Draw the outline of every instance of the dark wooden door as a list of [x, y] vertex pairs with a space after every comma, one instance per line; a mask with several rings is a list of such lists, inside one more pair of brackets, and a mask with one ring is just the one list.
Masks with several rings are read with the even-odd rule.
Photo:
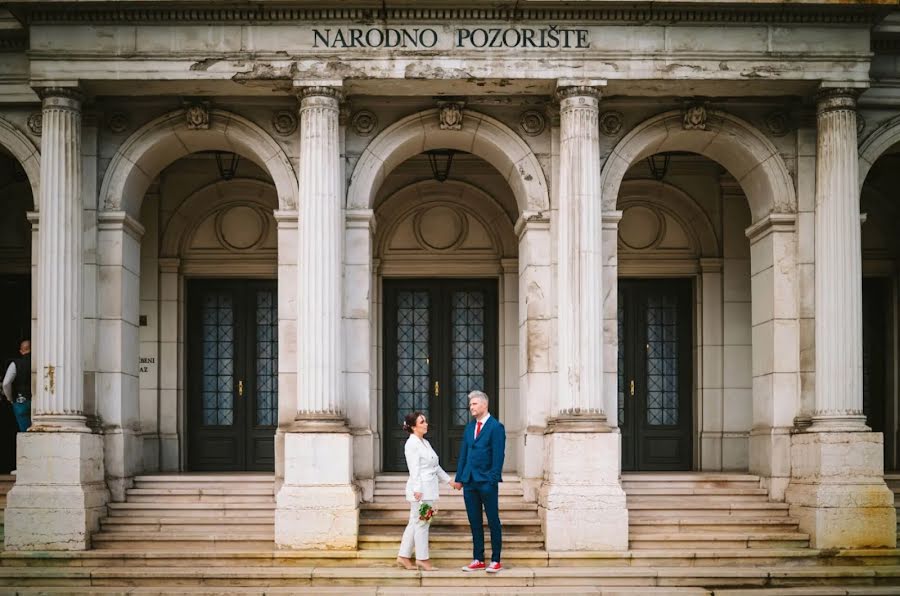
[[275, 282], [251, 280], [193, 280], [188, 285], [188, 324], [187, 351], [189, 467], [197, 471], [274, 471], [274, 436], [277, 424], [278, 344], [277, 292]]
[[440, 457], [444, 470], [455, 470], [463, 429], [470, 419], [467, 396], [471, 390], [479, 389], [489, 394], [491, 415], [497, 413], [497, 293], [495, 280], [438, 279], [384, 280], [384, 373], [384, 470], [405, 472], [404, 445], [408, 435], [402, 428], [404, 416], [417, 410], [426, 414], [430, 424], [428, 439]]
[[895, 455], [895, 436], [886, 421], [893, 419], [891, 381], [893, 374], [894, 355], [892, 349], [895, 325], [892, 314], [892, 294], [891, 279], [883, 277], [863, 278], [862, 292], [863, 300], [863, 411], [866, 417], [866, 423], [873, 431], [884, 433], [884, 465], [887, 470], [897, 469], [897, 459]]
[[0, 275], [0, 313], [3, 313], [3, 323], [0, 327], [0, 366], [4, 375], [10, 359], [18, 356], [19, 342], [24, 339], [30, 339], [31, 325], [31, 277], [27, 275], [14, 275]]
[[691, 280], [641, 280], [619, 279], [618, 284], [618, 421], [622, 436], [622, 468], [629, 471], [690, 470], [692, 458], [692, 371]]

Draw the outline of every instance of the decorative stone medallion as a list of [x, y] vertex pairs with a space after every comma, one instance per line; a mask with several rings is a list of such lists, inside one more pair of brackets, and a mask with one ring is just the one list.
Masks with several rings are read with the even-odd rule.
[[363, 109], [354, 113], [351, 118], [351, 124], [356, 132], [360, 136], [367, 136], [373, 132], [377, 125], [377, 117], [372, 111]]
[[861, 136], [865, 129], [866, 125], [866, 121], [864, 117], [857, 111], [856, 115], [857, 133], [858, 136]]
[[192, 103], [186, 107], [186, 122], [188, 130], [207, 130], [209, 127], [209, 111], [207, 102]]
[[790, 117], [786, 112], [779, 110], [767, 115], [765, 121], [767, 128], [772, 135], [778, 137], [786, 135], [792, 129]]
[[110, 131], [114, 133], [121, 133], [128, 129], [128, 117], [122, 112], [114, 112], [107, 118], [107, 125]]
[[683, 130], [706, 130], [707, 126], [707, 110], [705, 106], [701, 104], [691, 104], [685, 108], [683, 116]]
[[615, 136], [621, 131], [623, 124], [623, 113], [616, 111], [606, 111], [600, 115], [599, 122], [600, 132], [605, 135], [610, 137]]
[[542, 113], [536, 110], [529, 110], [524, 112], [523, 112], [520, 118], [520, 126], [525, 134], [531, 136], [536, 136], [540, 134], [544, 131], [546, 124], [544, 116]]
[[622, 218], [618, 227], [618, 235], [622, 243], [632, 250], [645, 250], [660, 242], [665, 232], [665, 223], [658, 211], [647, 206], [641, 205], [634, 205], [624, 209]]
[[292, 134], [297, 130], [298, 122], [296, 116], [292, 110], [278, 110], [273, 113], [272, 120], [272, 125], [275, 132], [283, 136], [288, 136]]
[[238, 205], [222, 209], [217, 216], [215, 229], [218, 240], [224, 247], [237, 251], [242, 251], [254, 248], [264, 240], [267, 230], [267, 222], [265, 216], [256, 208], [245, 205]]
[[461, 130], [463, 118], [463, 104], [460, 102], [439, 102], [440, 112], [439, 111], [440, 122], [440, 130]]
[[41, 136], [42, 132], [42, 112], [37, 112], [30, 115], [27, 120], [27, 126], [31, 133], [37, 136]]
[[417, 240], [425, 248], [437, 251], [443, 251], [450, 250], [456, 247], [464, 240], [467, 231], [466, 220], [464, 216], [453, 208], [446, 206], [435, 206], [423, 210], [416, 214], [414, 228]]

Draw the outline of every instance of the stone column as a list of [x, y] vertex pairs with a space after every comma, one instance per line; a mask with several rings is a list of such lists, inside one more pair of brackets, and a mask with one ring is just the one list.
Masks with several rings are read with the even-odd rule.
[[276, 544], [281, 548], [326, 549], [356, 547], [358, 528], [358, 497], [353, 482], [352, 438], [347, 424], [343, 384], [342, 295], [343, 197], [344, 193], [339, 140], [339, 86], [298, 86], [300, 102], [300, 131], [297, 293], [297, 412], [294, 424], [285, 435], [285, 459], [284, 482], [277, 496], [275, 527]]
[[102, 437], [91, 432], [86, 424], [83, 401], [82, 320], [82, 193], [81, 115], [82, 96], [76, 87], [37, 89], [43, 103], [43, 129], [41, 151], [40, 220], [37, 307], [38, 324], [34, 344], [38, 375], [33, 405], [34, 427], [18, 436], [17, 457], [18, 480], [7, 497], [5, 524], [5, 545], [7, 550], [82, 550], [90, 548], [90, 536], [97, 528], [108, 497], [104, 482], [103, 449]]
[[[547, 425], [545, 448], [545, 482], [541, 489], [540, 503], [547, 550], [625, 550], [628, 542], [628, 514], [620, 481], [620, 434], [607, 422], [603, 391], [604, 302], [603, 283], [603, 238], [598, 117], [600, 90], [589, 86], [560, 86], [558, 91], [561, 107], [559, 180], [558, 263], [557, 267], [558, 353], [557, 393]], [[593, 453], [599, 456], [585, 459], [584, 453]]]
[[817, 97], [816, 205], [815, 220], [815, 288], [816, 392], [812, 423], [807, 431], [793, 435], [791, 455], [792, 477], [787, 492], [792, 514], [799, 519], [801, 529], [811, 535], [811, 545], [816, 548], [869, 547], [894, 547], [896, 543], [896, 514], [893, 504], [893, 495], [883, 481], [882, 434], [870, 432], [862, 412], [861, 234], [860, 229], [856, 110], [857, 89], [824, 88]]

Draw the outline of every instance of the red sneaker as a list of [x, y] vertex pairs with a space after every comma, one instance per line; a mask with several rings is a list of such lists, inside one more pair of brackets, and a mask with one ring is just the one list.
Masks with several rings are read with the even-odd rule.
[[500, 572], [503, 568], [502, 563], [498, 562], [492, 562], [486, 569], [486, 573], [496, 573]]
[[482, 561], [477, 560], [473, 560], [470, 564], [462, 567], [462, 571], [469, 572], [484, 570], [486, 569], [486, 564]]

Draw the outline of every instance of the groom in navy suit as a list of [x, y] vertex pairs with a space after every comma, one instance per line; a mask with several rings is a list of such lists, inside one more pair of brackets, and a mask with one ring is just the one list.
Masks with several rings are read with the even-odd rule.
[[[504, 425], [488, 414], [488, 396], [482, 391], [473, 391], [468, 394], [470, 415], [474, 418], [465, 428], [457, 466], [456, 482], [462, 485], [464, 492], [464, 500], [473, 538], [473, 562], [462, 568], [464, 572], [484, 570], [492, 574], [502, 570], [501, 556], [502, 532], [498, 506], [499, 484], [504, 461], [506, 436]], [[491, 536], [492, 562], [486, 566], [484, 555], [484, 533], [482, 519], [482, 510], [487, 517]]]

